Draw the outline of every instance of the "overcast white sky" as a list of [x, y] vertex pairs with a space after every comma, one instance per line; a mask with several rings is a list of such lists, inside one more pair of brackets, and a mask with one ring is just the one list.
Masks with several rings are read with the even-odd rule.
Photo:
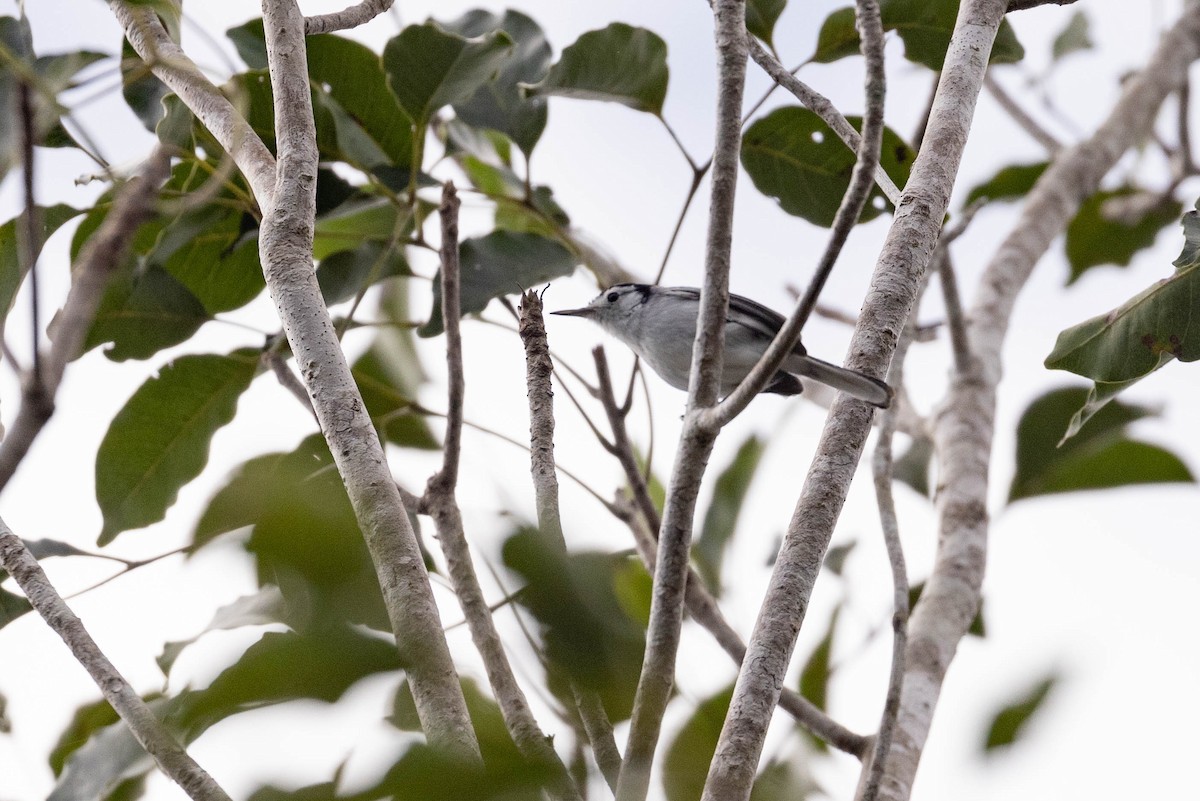
[[[1182, 239], [1170, 228], [1131, 268], [1097, 268], [1065, 292], [1066, 265], [1057, 248], [1046, 258], [1021, 298], [1008, 340], [993, 467], [992, 526], [985, 604], [988, 638], [965, 640], [949, 677], [915, 789], [920, 800], [1175, 797], [1194, 785], [1191, 766], [1198, 743], [1200, 652], [1193, 615], [1200, 604], [1200, 550], [1194, 526], [1200, 507], [1194, 485], [1065, 495], [1003, 507], [1013, 461], [1015, 422], [1028, 402], [1049, 388], [1082, 382], [1041, 367], [1060, 329], [1118, 305], [1169, 271]], [[636, 274], [653, 277], [691, 174], [653, 118], [613, 105], [552, 99], [549, 126], [534, 157], [535, 179], [551, 184], [567, 212]], [[240, 716], [212, 729], [191, 750], [236, 798], [269, 780], [289, 787], [324, 780], [348, 757], [347, 781], [364, 783], [403, 740], [378, 719], [395, 683], [394, 677], [365, 681], [337, 708], [302, 703]], [[94, 351], [69, 370], [56, 416], [0, 501], [0, 515], [21, 536], [60, 538], [88, 548], [100, 529], [91, 486], [94, 454], [108, 422], [136, 387], [178, 348], [149, 363], [112, 364]], [[154, 659], [163, 641], [190, 637], [206, 624], [214, 608], [255, 588], [249, 563], [233, 541], [184, 564], [174, 558], [72, 601], [91, 632], [139, 690], [162, 684]], [[874, 728], [884, 687], [889, 643], [866, 633], [887, 627], [891, 582], [881, 547], [869, 480], [860, 475], [834, 541], [860, 541], [843, 580], [823, 577], [797, 652], [806, 657], [834, 604], [846, 599], [830, 702], [835, 715], [860, 732]], [[96, 696], [94, 687], [40, 620], [30, 615], [0, 631], [0, 691], [8, 697], [14, 733], [0, 736], [0, 800], [41, 800], [52, 784], [45, 757], [75, 706]], [[762, 397], [722, 438], [711, 464], [721, 466], [751, 431], [773, 438], [727, 571], [729, 617], [747, 634], [766, 580], [765, 562], [789, 517], [824, 415], [807, 402]], [[701, 2], [556, 3], [540, 0], [517, 5], [543, 25], [556, 52], [586, 31], [618, 20], [650, 28], [668, 40], [671, 80], [664, 114], [697, 157], [710, 148], [713, 75], [709, 11]], [[1096, 51], [1071, 56], [1047, 83], [1065, 122], [1053, 121], [1031, 97], [1026, 102], [1067, 142], [1091, 130], [1116, 98], [1118, 77], [1142, 62], [1181, 1], [1079, 3], [1090, 16]], [[184, 544], [197, 515], [232, 467], [254, 453], [292, 448], [311, 422], [266, 376], [243, 398], [237, 419], [215, 437], [210, 465], [159, 525], [120, 536], [112, 552], [135, 558]], [[783, 213], [745, 181], [739, 192], [732, 289], [784, 310], [787, 284], [804, 285], [825, 233]], [[509, 520], [496, 518], [498, 508], [532, 514], [523, 453], [484, 437], [468, 436], [461, 499], [476, 550], [494, 560]], [[487, 326], [467, 325], [467, 418], [521, 438], [527, 427], [521, 348]], [[1171, 446], [1200, 472], [1200, 440], [1192, 414], [1196, 366], [1174, 364], [1133, 389], [1129, 399], [1163, 408], [1163, 416], [1136, 424], [1137, 436]], [[41, 0], [27, 5], [39, 54], [82, 48], [115, 52], [120, 35], [104, 4]], [[958, 183], [966, 189], [1004, 164], [1042, 159], [1038, 148], [985, 95]], [[978, 754], [989, 715], [1052, 668], [1065, 678], [1020, 745], [989, 761]], [[232, 69], [222, 31], [259, 13], [257, 3], [191, 5], [183, 44], [218, 79]], [[81, 109], [81, 119], [112, 162], [131, 165], [147, 152], [150, 140], [116, 96]], [[882, 218], [856, 230], [823, 300], [851, 312], [857, 309], [887, 225]], [[1016, 94], [1047, 67], [1050, 41], [1073, 11], [1052, 6], [1011, 17], [1029, 58], [997, 75]], [[901, 43], [891, 38], [887, 122], [908, 137], [926, 103], [930, 75], [902, 59]], [[561, 396], [559, 459], [608, 494], [620, 480]], [[696, 700], [730, 681], [733, 672], [702, 632], [689, 629], [680, 664], [680, 692]], [[1012, 206], [984, 210], [954, 252], [965, 294], [1016, 216]], [[564, 483], [568, 539], [579, 547], [627, 548], [626, 535], [583, 493]], [[205, 684], [257, 632], [211, 634], [177, 664], [171, 687]], [[917, 581], [927, 573], [935, 540], [931, 505], [902, 487], [897, 491], [910, 575]], [[39, 161], [38, 198], [83, 205], [100, 190], [72, 183], [92, 168], [83, 158], [44, 152]], [[841, 2], [792, 2], [775, 35], [786, 64], [810, 54], [820, 21]], [[926, 410], [942, 396], [949, 359], [944, 341], [915, 347], [906, 368], [910, 392]], [[860, 111], [858, 58], [805, 69], [800, 75], [852, 114]], [[690, 214], [668, 269], [667, 283], [696, 284], [702, 271], [704, 200]], [[656, 466], [668, 470], [683, 395], [655, 384]], [[570, 360], [585, 367], [600, 334], [575, 320], [551, 321], [551, 342]], [[804, 335], [810, 352], [840, 361], [849, 333], [837, 324], [815, 319]], [[500, 3], [401, 2], [398, 12], [405, 22], [453, 18], [472, 7], [504, 8]], [[219, 352], [262, 340], [243, 328], [215, 323], [185, 349]], [[819, 761], [818, 776], [832, 798], [849, 798], [857, 774], [852, 759]], [[67, 234], [57, 235], [41, 261], [47, 299], [65, 288]], [[60, 560], [47, 567], [65, 592], [87, 586], [112, 568]], [[582, 276], [556, 284], [545, 297], [550, 309], [577, 306], [595, 294], [594, 283]], [[418, 489], [436, 464], [432, 455], [393, 453], [397, 477]], [[440, 340], [423, 346], [434, 381], [421, 400], [442, 407]], [[9, 320], [9, 343], [18, 355], [29, 353], [24, 299]], [[264, 331], [272, 327], [269, 303], [260, 301], [231, 317]], [[7, 369], [0, 382], [0, 414], [10, 423], [20, 394]], [[395, 18], [382, 18], [355, 35], [377, 47], [397, 30]], [[9, 219], [20, 206], [11, 179], [0, 186], [0, 218]], [[1127, 158], [1115, 172], [1158, 175], [1156, 160]], [[184, 797], [164, 780], [153, 779], [149, 798]], [[787, 725], [779, 725], [767, 751], [790, 748]], [[469, 639], [460, 627], [450, 637], [470, 666]], [[752, 65], [748, 97], [756, 99], [767, 83]], [[919, 314], [924, 322], [940, 318], [933, 296]], [[1200, 185], [1188, 182], [1180, 197], [1189, 205]], [[338, 3], [304, 3], [306, 13], [328, 10]], [[527, 655], [518, 659], [527, 677], [539, 674]], [[15, 2], [0, 0], [0, 13], [15, 14]], [[478, 226], [487, 218], [467, 204]]]

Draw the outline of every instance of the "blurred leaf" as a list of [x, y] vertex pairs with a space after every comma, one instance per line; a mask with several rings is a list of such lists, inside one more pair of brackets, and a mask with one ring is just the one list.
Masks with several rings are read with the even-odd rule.
[[1183, 207], [1173, 200], [1158, 202], [1133, 219], [1115, 219], [1110, 210], [1114, 206], [1119, 206], [1122, 200], [1136, 199], [1142, 193], [1133, 187], [1125, 186], [1118, 189], [1098, 192], [1086, 200], [1068, 226], [1066, 233], [1066, 253], [1071, 269], [1068, 284], [1073, 283], [1091, 267], [1108, 264], [1127, 266], [1138, 252], [1152, 246], [1158, 234], [1163, 228], [1179, 219]]
[[546, 75], [551, 59], [551, 50], [543, 31], [535, 21], [520, 12], [508, 9], [501, 15], [477, 9], [448, 24], [447, 28], [465, 37], [474, 38], [502, 30], [516, 44], [511, 55], [490, 82], [480, 87], [470, 97], [453, 104], [457, 118], [468, 125], [496, 130], [508, 136], [528, 158], [544, 130], [547, 119], [546, 99], [539, 97], [522, 97], [519, 84], [539, 81]]
[[[882, 26], [885, 32], [895, 31], [905, 44], [905, 58], [937, 71], [941, 69], [958, 14], [959, 0], [882, 0], [880, 7]], [[822, 26], [816, 52], [811, 60], [826, 63], [858, 53], [860, 48], [852, 8], [841, 8], [831, 13]], [[989, 60], [992, 64], [1016, 63], [1024, 57], [1024, 50], [1018, 41], [1010, 23], [1005, 19], [1001, 23], [991, 49]]]
[[1066, 26], [1055, 38], [1052, 47], [1052, 58], [1056, 61], [1072, 53], [1094, 48], [1094, 44], [1091, 39], [1089, 19], [1085, 12], [1077, 9]]
[[403, 275], [413, 275], [401, 248], [374, 241], [365, 241], [352, 250], [337, 251], [322, 259], [316, 270], [318, 282], [326, 305], [333, 305], [353, 298], [370, 287], [388, 278]]
[[[0, 330], [2, 330], [7, 315], [11, 310], [25, 275], [22, 269], [17, 225], [21, 226], [20, 236], [24, 236], [25, 218], [23, 213], [0, 226]], [[52, 206], [38, 207], [38, 219], [40, 231], [38, 254], [46, 240], [64, 224], [79, 215], [82, 211], [64, 204], [57, 204]]]
[[963, 203], [964, 208], [982, 198], [990, 201], [1019, 199], [1028, 194], [1048, 166], [1047, 161], [1024, 165], [1010, 165], [1002, 168], [990, 178], [970, 189]]
[[893, 463], [893, 478], [909, 486], [922, 496], [927, 498], [932, 497], [929, 478], [933, 452], [933, 443], [931, 437], [922, 437], [912, 441], [909, 447], [901, 457]]
[[23, 540], [30, 553], [40, 561], [50, 557], [59, 556], [98, 556], [102, 555], [82, 550], [64, 541], [49, 539], [34, 539], [32, 540]]
[[828, 15], [820, 28], [816, 50], [809, 60], [818, 63], [829, 63], [850, 56], [858, 55], [861, 51], [860, 39], [856, 26], [856, 15], [854, 7], [843, 7], [835, 10]]
[[773, 35], [775, 26], [786, 6], [786, 0], [747, 0], [745, 13], [746, 19], [745, 23], [748, 32], [762, 40], [770, 49], [774, 50]]
[[384, 440], [400, 446], [434, 450], [442, 445], [429, 429], [424, 416], [415, 411], [413, 399], [405, 394], [404, 377], [393, 374], [377, 347], [373, 346], [354, 363], [352, 370], [368, 412]]
[[617, 600], [624, 612], [644, 629], [648, 628], [653, 587], [652, 577], [638, 557], [632, 556], [616, 562], [614, 568], [614, 588]]
[[691, 552], [696, 568], [715, 597], [721, 597], [721, 569], [724, 552], [735, 531], [744, 500], [766, 447], [766, 441], [752, 435], [742, 443], [732, 461], [718, 476], [700, 533]]
[[523, 529], [506, 540], [503, 549], [504, 563], [527, 582], [517, 599], [540, 622], [547, 660], [581, 686], [599, 693], [611, 718], [616, 722], [629, 717], [644, 650], [644, 630], [626, 614], [614, 588], [614, 572], [624, 563], [624, 559], [597, 553], [565, 554], [535, 529]]
[[828, 548], [824, 561], [824, 566], [836, 575], [842, 576], [846, 561], [858, 544], [857, 539], [850, 542]]
[[1051, 673], [1032, 687], [1019, 698], [996, 713], [989, 727], [983, 747], [985, 752], [1012, 745], [1021, 736], [1022, 731], [1029, 721], [1040, 709], [1059, 680], [1059, 675]]
[[113, 345], [105, 351], [106, 357], [114, 361], [149, 358], [160, 350], [186, 341], [205, 322], [211, 319], [201, 303], [184, 285], [160, 267], [152, 266], [139, 272], [129, 263], [111, 278], [84, 343], [83, 352], [110, 341]]
[[[750, 125], [742, 139], [741, 162], [759, 191], [778, 200], [783, 210], [822, 227], [830, 227], [849, 185], [856, 157], [816, 114], [802, 107], [786, 106], [777, 109]], [[884, 132], [880, 164], [899, 186], [904, 187], [916, 153], [888, 127]], [[860, 222], [871, 220], [890, 207], [878, 186], [874, 186], [861, 215]], [[861, 118], [852, 117], [848, 120], [857, 129], [861, 124]]]
[[336, 252], [353, 249], [366, 240], [394, 245], [412, 229], [413, 222], [410, 215], [385, 198], [359, 198], [355, 197], [338, 206], [320, 217], [316, 222], [314, 233], [314, 255], [319, 261]]
[[[0, 629], [33, 609], [30, 604], [25, 598], [0, 587]], [[0, 571], [0, 577], [7, 575], [2, 571]]]
[[[52, 752], [51, 763], [58, 775], [58, 781], [46, 801], [93, 801], [111, 798], [114, 794], [127, 793], [132, 789], [130, 783], [154, 768], [154, 760], [136, 740], [126, 725], [118, 720], [104, 700], [80, 708]], [[182, 733], [169, 716], [176, 703], [173, 699], [150, 696], [145, 699], [152, 712], [162, 721], [169, 732], [177, 737]]]
[[[460, 244], [460, 265], [461, 275], [460, 294], [462, 315], [481, 312], [493, 298], [516, 293], [571, 273], [578, 262], [577, 258], [558, 242], [536, 235], [496, 230], [482, 237], [465, 239]], [[429, 321], [417, 331], [423, 337], [437, 336], [443, 329], [439, 271], [434, 279], [433, 308]]]
[[[261, 18], [254, 18], [242, 25], [231, 28], [226, 31], [226, 35], [234, 46], [239, 56], [250, 70], [264, 70], [268, 69], [268, 64], [263, 23]], [[307, 37], [306, 40], [316, 37]]]
[[[981, 637], [982, 638], [986, 636], [986, 625], [981, 601], [980, 608], [968, 626], [967, 634], [973, 636]], [[908, 607], [910, 611], [910, 617], [912, 611], [916, 606], [920, 598], [925, 587], [925, 581], [910, 584], [908, 594]]]
[[574, 43], [563, 50], [560, 58], [541, 82], [524, 86], [530, 96], [551, 95], [583, 99], [617, 102], [639, 111], [645, 111], [660, 117], [668, 85], [667, 47], [661, 37], [651, 31], [621, 23], [613, 23], [605, 28], [584, 33]]
[[61, 775], [67, 757], [85, 743], [92, 734], [98, 730], [117, 722], [120, 718], [107, 701], [101, 699], [81, 706], [76, 709], [71, 720], [60, 736], [49, 756], [49, 764], [55, 776]]
[[433, 113], [443, 106], [468, 99], [502, 67], [514, 50], [513, 41], [504, 32], [495, 32], [477, 39], [469, 40], [445, 30], [431, 21], [421, 25], [411, 25], [389, 40], [383, 51], [383, 65], [390, 88], [409, 117], [421, 128], [431, 119]]
[[701, 797], [704, 786], [731, 700], [734, 687], [730, 685], [701, 702], [680, 729], [668, 747], [663, 759], [663, 783], [667, 801], [698, 801]]
[[[164, 115], [163, 98], [172, 92], [164, 84], [151, 74], [150, 68], [133, 49], [126, 38], [122, 37], [120, 68], [122, 83], [122, 94], [127, 104], [149, 131], [153, 132]], [[181, 32], [181, 0], [147, 0], [141, 4], [150, 7], [162, 23], [169, 37], [175, 44], [179, 44]]]
[[1165, 448], [1132, 439], [1126, 429], [1132, 422], [1156, 414], [1150, 409], [1114, 401], [1101, 408], [1069, 440], [1063, 437], [1072, 416], [1084, 403], [1088, 391], [1081, 388], [1064, 388], [1049, 392], [1034, 401], [1023, 414], [1017, 428], [1017, 449], [1016, 470], [1009, 494], [1009, 502], [1046, 494], [1149, 483], [1192, 482], [1194, 478], [1182, 460]]
[[352, 801], [373, 801], [377, 799], [423, 801], [542, 801], [547, 797], [545, 789], [553, 774], [548, 768], [527, 762], [514, 752], [504, 758], [485, 759], [483, 766], [465, 763], [423, 744], [417, 744], [410, 747], [377, 784], [355, 794]]
[[[801, 671], [798, 690], [801, 695], [823, 711], [827, 709], [828, 684], [831, 676], [831, 655], [833, 641], [840, 613], [840, 606], [832, 614], [825, 634], [815, 647]], [[826, 748], [823, 741], [813, 737], [813, 741], [822, 751]]]
[[174, 663], [182, 651], [208, 632], [218, 630], [229, 630], [247, 626], [264, 625], [281, 622], [285, 619], [285, 606], [283, 597], [278, 588], [268, 585], [251, 595], [243, 596], [219, 608], [207, 626], [194, 636], [185, 640], [165, 642], [161, 655], [155, 660], [164, 676], [168, 676]]
[[215, 431], [233, 419], [238, 400], [258, 370], [258, 353], [248, 349], [235, 352], [229, 356], [193, 355], [180, 357], [163, 368], [157, 377], [149, 379], [132, 396], [111, 423], [96, 456], [96, 498], [105, 519], [98, 543], [104, 546], [125, 530], [143, 527], [163, 519], [167, 508], [173, 504], [180, 488], [200, 473], [208, 457], [209, 444]]
[[0, 733], [11, 733], [12, 729], [12, 724], [7, 712], [7, 696], [0, 692]]
[[754, 784], [749, 801], [802, 801], [820, 790], [808, 769], [808, 762], [803, 759], [798, 758], [786, 761], [771, 759], [759, 773]]
[[[482, 690], [477, 682], [469, 678], [461, 678], [461, 686], [467, 707], [485, 763], [509, 762], [522, 759], [509, 733], [497, 702]], [[392, 713], [387, 719], [400, 730], [417, 732], [422, 731], [409, 681], [406, 677], [400, 683], [393, 698]]]
[[226, 669], [205, 689], [192, 693], [179, 716], [194, 737], [215, 723], [239, 712], [301, 698], [315, 699], [331, 703], [337, 700], [355, 683], [369, 675], [401, 669], [402, 665], [395, 646], [384, 640], [358, 632], [348, 627], [330, 626], [311, 636], [290, 632], [267, 632], [232, 665]]

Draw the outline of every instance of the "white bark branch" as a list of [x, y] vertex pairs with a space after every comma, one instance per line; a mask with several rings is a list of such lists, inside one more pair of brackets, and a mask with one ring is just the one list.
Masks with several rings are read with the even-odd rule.
[[361, 0], [363, 1], [337, 12], [306, 17], [304, 21], [306, 34], [310, 35], [326, 33], [353, 28], [364, 24], [390, 9], [393, 4], [393, 0]]
[[912, 615], [900, 719], [880, 798], [900, 801], [908, 798], [946, 672], [958, 644], [978, 610], [987, 544], [988, 462], [994, 434], [996, 388], [1001, 372], [1001, 350], [1016, 299], [1036, 264], [1122, 154], [1142, 140], [1152, 126], [1163, 101], [1183, 83], [1189, 64], [1200, 57], [1200, 3], [1190, 0], [1180, 20], [1164, 36], [1146, 66], [1125, 84], [1120, 100], [1092, 137], [1064, 151], [1038, 180], [1012, 233], [1006, 238], [986, 268], [969, 315], [976, 368], [969, 373], [954, 376], [945, 410], [935, 423], [935, 443], [943, 484], [938, 494], [939, 544], [933, 572]]

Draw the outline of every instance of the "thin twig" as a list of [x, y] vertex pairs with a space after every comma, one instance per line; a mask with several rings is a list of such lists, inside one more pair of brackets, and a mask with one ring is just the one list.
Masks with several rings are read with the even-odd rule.
[[685, 219], [691, 204], [712, 161], [709, 161], [701, 168], [693, 167], [693, 175], [691, 183], [673, 229], [653, 283], [658, 285], [661, 281]]
[[4, 521], [0, 519], [0, 564], [18, 584], [31, 604], [66, 644], [77, 661], [88, 671], [105, 698], [126, 724], [136, 739], [166, 775], [196, 801], [229, 801], [229, 796], [187, 753], [157, 719], [146, 704], [98, 647], [79, 620], [51, 584], [37, 561]]
[[447, 411], [443, 450], [443, 466], [431, 483], [441, 484], [452, 494], [456, 486], [461, 450], [461, 439], [465, 385], [462, 356], [460, 275], [459, 261], [458, 214], [460, 203], [452, 180], [444, 184], [439, 212], [442, 230], [440, 275], [442, 306], [446, 343], [446, 359], [448, 371]]
[[42, 385], [40, 298], [37, 264], [38, 255], [41, 249], [41, 229], [40, 210], [36, 204], [34, 189], [34, 143], [34, 115], [31, 99], [31, 90], [27, 82], [21, 81], [18, 85], [18, 107], [21, 135], [20, 141], [23, 166], [22, 182], [25, 211], [23, 216], [24, 228], [20, 236], [19, 263], [19, 275], [28, 276], [30, 292], [32, 356], [30, 382], [36, 386]]
[[[559, 508], [559, 496], [554, 451], [554, 435], [555, 423], [551, 382], [553, 367], [548, 347], [540, 297], [534, 291], [527, 291], [522, 297], [519, 331], [525, 349], [527, 394], [530, 418], [530, 440], [531, 474], [535, 492], [535, 504], [539, 529], [547, 546], [564, 555], [566, 548]], [[585, 732], [591, 744], [597, 763], [609, 786], [615, 790], [621, 770], [622, 759], [614, 738], [612, 726], [598, 694], [572, 682], [572, 690]]]
[[743, 0], [719, 0], [714, 4], [718, 81], [717, 112], [704, 278], [690, 373], [687, 411], [673, 469], [659, 539], [645, 655], [635, 695], [628, 742], [617, 794], [617, 801], [644, 801], [648, 790], [652, 764], [666, 708], [670, 700], [685, 601], [694, 513], [700, 483], [717, 431], [704, 423], [701, 413], [716, 402], [723, 357], [724, 330], [729, 298], [729, 281], [734, 202], [741, 137], [741, 112], [746, 70], [745, 4]]
[[1178, 149], [1177, 177], [1190, 176], [1198, 172], [1192, 151], [1190, 129], [1190, 80], [1185, 76], [1183, 84], [1178, 91], [1177, 127]]
[[394, 0], [363, 0], [357, 4], [337, 12], [306, 17], [304, 21], [306, 35], [322, 34], [357, 27], [366, 23], [389, 10], [392, 6]]
[[1019, 126], [1023, 130], [1032, 138], [1044, 147], [1049, 155], [1053, 156], [1062, 150], [1063, 146], [1061, 142], [1029, 115], [989, 72], [985, 79], [985, 87], [996, 101]]
[[863, 126], [850, 183], [836, 213], [826, 247], [805, 293], [758, 362], [737, 388], [710, 412], [712, 426], [723, 427], [743, 410], [776, 373], [793, 350], [850, 233], [857, 223], [874, 184], [874, 174], [879, 166], [882, 141], [885, 88], [882, 26], [878, 18], [878, 5], [874, 1], [859, 4], [858, 17], [867, 72]]
[[72, 275], [72, 284], [63, 307], [53, 325], [54, 334], [50, 350], [45, 356], [39, 381], [26, 380], [21, 406], [0, 448], [0, 490], [5, 487], [54, 411], [55, 398], [67, 364], [79, 354], [111, 274], [125, 258], [136, 230], [151, 213], [154, 200], [170, 169], [170, 159], [165, 149], [160, 147], [147, 159], [142, 177], [133, 179], [118, 190], [110, 210], [100, 226], [82, 248]]

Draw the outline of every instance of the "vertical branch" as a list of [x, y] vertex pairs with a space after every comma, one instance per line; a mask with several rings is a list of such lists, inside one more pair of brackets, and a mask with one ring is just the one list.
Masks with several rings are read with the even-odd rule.
[[45, 621], [63, 640], [79, 663], [88, 671], [105, 698], [126, 724], [136, 739], [166, 775], [196, 801], [230, 801], [229, 796], [186, 752], [156, 718], [150, 709], [98, 647], [80, 621], [50, 583], [40, 566], [21, 540], [0, 519], [0, 566], [10, 574]]
[[[529, 291], [522, 298], [519, 320], [519, 331], [526, 353], [526, 377], [530, 418], [530, 446], [531, 470], [539, 529], [550, 547], [566, 552], [566, 545], [561, 523], [557, 474], [554, 451], [554, 435], [555, 425], [551, 379], [553, 369], [542, 312], [542, 300], [535, 292]], [[598, 694], [572, 684], [572, 690], [585, 733], [590, 741], [597, 764], [611, 788], [616, 789], [622, 762], [613, 734], [613, 729]]]
[[[827, 546], [871, 425], [871, 409], [842, 397], [834, 403], [785, 537], [751, 639], [703, 794], [704, 801], [741, 801], [748, 799], [764, 739]], [[899, 333], [905, 325], [939, 232], [968, 133], [994, 35], [1004, 14], [1004, 0], [964, 0], [947, 53], [945, 68], [924, 145], [916, 161], [882, 251], [852, 339], [847, 366], [872, 374], [882, 374], [893, 354]]]
[[715, 4], [715, 34], [719, 77], [716, 138], [712, 171], [712, 190], [706, 249], [705, 274], [690, 375], [687, 414], [672, 473], [659, 540], [645, 656], [634, 702], [629, 738], [617, 794], [618, 801], [641, 801], [647, 794], [653, 757], [673, 684], [687, 582], [692, 527], [699, 485], [718, 430], [705, 424], [700, 413], [715, 404], [723, 357], [724, 326], [728, 305], [734, 203], [741, 135], [741, 111], [745, 77], [747, 37], [744, 21], [745, 0], [718, 0]]
[[303, 19], [294, 0], [264, 0], [263, 8], [268, 60], [273, 91], [278, 151], [277, 179], [272, 192], [265, 197], [254, 187], [265, 210], [260, 230], [260, 255], [268, 288], [279, 314], [323, 432], [336, 463], [377, 572], [399, 650], [403, 651], [420, 721], [430, 743], [469, 762], [479, 761], [478, 746], [417, 542], [377, 434], [350, 371], [316, 281], [312, 257], [318, 153], [307, 70]]

